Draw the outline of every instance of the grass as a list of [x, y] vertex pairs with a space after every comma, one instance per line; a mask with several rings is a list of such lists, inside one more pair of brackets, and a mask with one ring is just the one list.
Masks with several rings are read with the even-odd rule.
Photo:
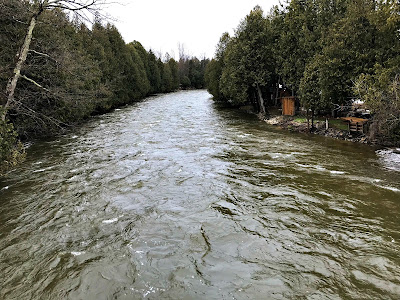
[[[307, 118], [305, 117], [297, 117], [292, 121], [299, 123], [307, 123]], [[315, 117], [314, 120], [314, 122], [325, 122], [325, 118], [317, 117]], [[311, 122], [311, 117], [310, 119], [310, 124]]]
[[[348, 126], [346, 123], [339, 119], [328, 119], [329, 123], [329, 127], [337, 129], [346, 131], [348, 130]], [[307, 123], [307, 119], [306, 117], [298, 116], [293, 119], [293, 121], [297, 123]], [[325, 122], [325, 118], [317, 117], [314, 120], [314, 122]]]
[[307, 121], [308, 120], [304, 117], [298, 117], [296, 118], [292, 121], [299, 123], [306, 123]]
[[329, 120], [329, 126], [333, 128], [340, 129], [338, 130], [343, 130], [347, 131], [348, 129], [348, 125], [343, 121], [339, 119], [333, 119]]

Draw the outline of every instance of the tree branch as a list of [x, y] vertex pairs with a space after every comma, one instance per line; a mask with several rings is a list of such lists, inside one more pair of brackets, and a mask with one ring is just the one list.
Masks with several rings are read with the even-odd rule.
[[54, 61], [57, 62], [57, 60], [56, 60], [49, 55], [45, 53], [43, 53], [30, 49], [29, 52], [35, 53], [35, 54], [49, 58], [49, 59]]
[[26, 22], [24, 22], [19, 20], [14, 17], [16, 16], [12, 16], [12, 18], [15, 22], [25, 25], [30, 25]]
[[54, 125], [61, 129], [63, 129], [63, 125], [65, 127], [71, 126], [57, 119], [38, 112], [32, 109], [25, 105], [20, 101], [14, 99], [14, 102], [19, 105], [16, 109], [21, 113], [25, 115], [29, 116], [36, 120], [40, 121], [41, 123], [46, 124], [44, 120], [47, 120]]
[[24, 75], [21, 75], [21, 79], [22, 78], [32, 83], [38, 87], [48, 92], [50, 92], [49, 90], [41, 85], [35, 81], [29, 78]]

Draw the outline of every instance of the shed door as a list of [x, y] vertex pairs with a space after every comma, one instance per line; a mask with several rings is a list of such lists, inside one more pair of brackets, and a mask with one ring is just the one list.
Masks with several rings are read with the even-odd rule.
[[291, 115], [291, 116], [295, 115], [295, 102], [293, 98], [283, 98], [282, 101], [282, 114], [285, 115]]

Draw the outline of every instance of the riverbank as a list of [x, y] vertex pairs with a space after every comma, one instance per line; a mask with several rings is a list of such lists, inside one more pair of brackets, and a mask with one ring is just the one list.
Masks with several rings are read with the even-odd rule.
[[[359, 133], [354, 134], [347, 130], [347, 126], [342, 120], [338, 119], [328, 119], [328, 128], [326, 128], [326, 121], [317, 119], [314, 123], [315, 128], [310, 134], [315, 134], [329, 137], [337, 139], [366, 144], [376, 144], [376, 142], [369, 139], [367, 135]], [[266, 119], [261, 116], [257, 116], [262, 120], [271, 125], [277, 126], [284, 129], [295, 132], [310, 133], [309, 131], [306, 118], [299, 116], [292, 116], [272, 115]]]

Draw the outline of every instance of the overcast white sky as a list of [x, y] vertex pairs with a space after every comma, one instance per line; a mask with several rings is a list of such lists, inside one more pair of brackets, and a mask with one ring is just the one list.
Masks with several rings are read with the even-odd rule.
[[279, 0], [204, 0], [197, 1], [183, 0], [116, 0], [121, 4], [112, 4], [105, 10], [113, 17], [117, 19], [114, 23], [122, 35], [126, 43], [137, 40], [147, 49], [151, 49], [155, 52], [168, 53], [172, 56], [178, 57], [178, 43], [184, 44], [187, 54], [199, 57], [205, 56], [211, 58], [214, 54], [216, 45], [222, 33], [227, 31], [231, 34], [240, 22], [258, 3], [267, 14], [273, 5], [279, 4]]

